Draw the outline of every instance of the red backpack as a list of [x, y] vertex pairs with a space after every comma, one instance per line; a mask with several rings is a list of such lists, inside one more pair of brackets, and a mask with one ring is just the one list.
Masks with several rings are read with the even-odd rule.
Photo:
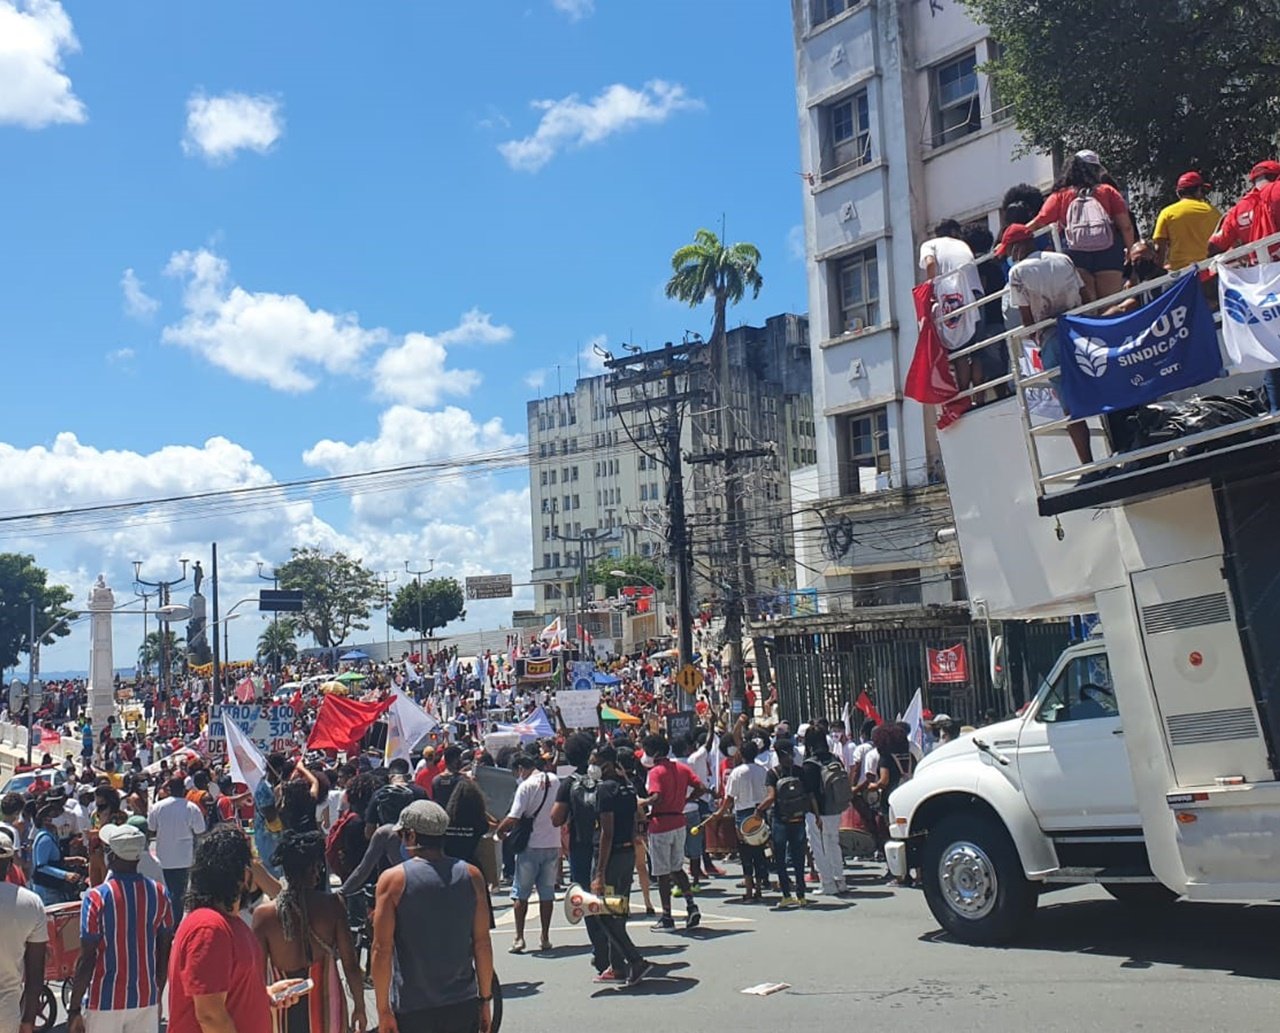
[[356, 867], [357, 859], [349, 859], [344, 848], [343, 839], [345, 830], [350, 823], [359, 820], [359, 816], [349, 809], [331, 826], [326, 837], [325, 850], [326, 862], [333, 873], [344, 881]]

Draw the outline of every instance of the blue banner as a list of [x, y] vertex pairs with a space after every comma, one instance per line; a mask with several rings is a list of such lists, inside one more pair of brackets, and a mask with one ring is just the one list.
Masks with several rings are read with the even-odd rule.
[[1217, 336], [1211, 313], [1201, 291], [1194, 266], [1161, 296], [1130, 314], [1111, 319], [1065, 315], [1057, 322], [1062, 361], [1060, 383], [1063, 406], [1070, 416], [1078, 418], [1131, 408], [1219, 377], [1222, 366]]

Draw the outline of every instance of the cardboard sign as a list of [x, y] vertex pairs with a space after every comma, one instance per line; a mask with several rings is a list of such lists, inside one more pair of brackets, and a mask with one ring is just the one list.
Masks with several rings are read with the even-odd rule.
[[211, 708], [207, 732], [208, 752], [211, 757], [224, 757], [226, 753], [226, 737], [224, 721], [231, 720], [265, 755], [274, 752], [292, 753], [298, 742], [293, 729], [295, 714], [293, 707], [285, 702], [266, 705], [225, 703]]

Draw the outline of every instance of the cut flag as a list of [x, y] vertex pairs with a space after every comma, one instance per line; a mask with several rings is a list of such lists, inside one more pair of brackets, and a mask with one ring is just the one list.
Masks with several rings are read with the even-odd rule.
[[245, 784], [252, 793], [266, 776], [266, 762], [262, 753], [248, 736], [232, 721], [224, 718], [223, 723], [226, 738], [229, 770], [234, 781]]
[[352, 753], [374, 722], [391, 707], [393, 700], [366, 702], [354, 700], [331, 693], [324, 696], [313, 728], [307, 744], [308, 748]]
[[439, 722], [399, 689], [393, 689], [390, 705], [386, 713], [387, 725], [387, 734], [384, 752], [384, 763], [388, 764], [398, 757], [408, 758], [413, 747], [438, 726]]
[[932, 280], [916, 285], [913, 292], [918, 331], [918, 336], [913, 357], [904, 385], [904, 395], [924, 404], [942, 404], [943, 408], [937, 424], [940, 429], [946, 427], [971, 407], [971, 398], [965, 398], [956, 402], [951, 402], [958, 390], [948, 355], [933, 317], [936, 302]]

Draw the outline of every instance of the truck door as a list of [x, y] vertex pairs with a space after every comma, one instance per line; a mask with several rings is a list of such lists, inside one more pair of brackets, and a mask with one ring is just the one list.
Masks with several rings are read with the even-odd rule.
[[1025, 795], [1045, 831], [1140, 827], [1136, 798], [1106, 654], [1100, 651], [1076, 655], [1066, 663], [1021, 730], [1017, 752], [1019, 772]]

